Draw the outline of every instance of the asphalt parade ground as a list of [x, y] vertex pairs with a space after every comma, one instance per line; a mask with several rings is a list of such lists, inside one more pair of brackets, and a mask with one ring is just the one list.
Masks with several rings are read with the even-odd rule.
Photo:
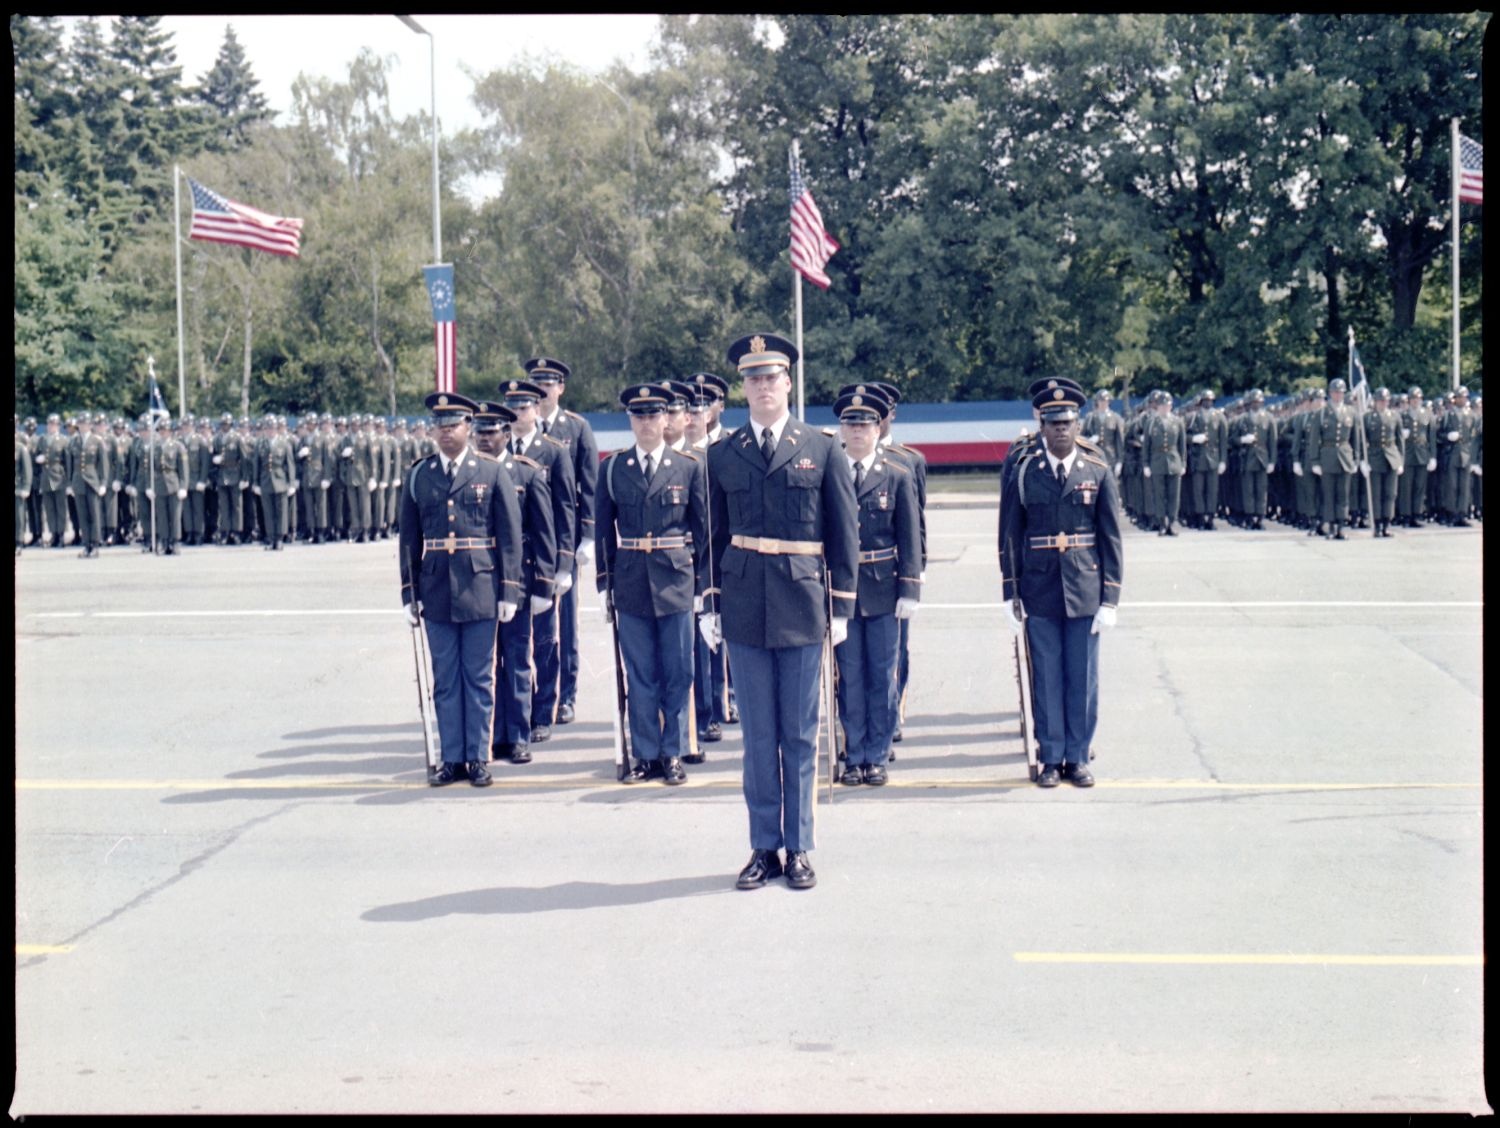
[[584, 572], [579, 713], [523, 766], [496, 764], [494, 788], [426, 786], [410, 632], [400, 612], [395, 544], [191, 549], [172, 559], [117, 548], [90, 562], [67, 550], [30, 550], [16, 562], [16, 1080], [11, 1115], [108, 1113], [403, 1112], [1326, 1110], [1400, 1113], [1489, 1112], [1484, 1070], [1481, 532], [1435, 528], [1331, 543], [1278, 527], [1159, 538], [1128, 530], [1120, 625], [1103, 639], [1095, 789], [1031, 785], [1019, 738], [1010, 638], [1001, 622], [993, 499], [935, 495], [905, 730], [886, 788], [838, 788], [818, 806], [815, 890], [733, 888], [749, 850], [735, 726], [682, 787], [617, 785], [611, 759], [612, 666], [590, 568]]

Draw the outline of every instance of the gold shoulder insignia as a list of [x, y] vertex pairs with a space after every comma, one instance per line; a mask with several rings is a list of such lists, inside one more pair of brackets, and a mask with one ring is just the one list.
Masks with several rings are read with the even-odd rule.
[[1097, 451], [1101, 449], [1097, 444], [1087, 437], [1079, 436], [1075, 440], [1080, 447], [1086, 450]]
[[837, 437], [838, 433], [834, 428], [824, 427], [822, 429], [822, 433], [830, 437]]
[[580, 422], [587, 422], [580, 414], [564, 408], [564, 415]]
[[913, 472], [906, 465], [896, 460], [886, 459], [885, 463], [887, 466], [904, 474], [910, 474]]
[[494, 456], [475, 449], [472, 452], [474, 456], [486, 461], [499, 463], [497, 462], [501, 461]]
[[535, 469], [541, 469], [541, 465], [526, 455], [517, 454], [512, 456], [513, 461], [526, 465]]
[[548, 442], [561, 449], [567, 449], [567, 444], [564, 443], [548, 434], [543, 434], [542, 438], [544, 442]]
[[1089, 463], [1106, 468], [1106, 463], [1101, 459], [1089, 453], [1085, 453], [1080, 456], [1083, 461]]

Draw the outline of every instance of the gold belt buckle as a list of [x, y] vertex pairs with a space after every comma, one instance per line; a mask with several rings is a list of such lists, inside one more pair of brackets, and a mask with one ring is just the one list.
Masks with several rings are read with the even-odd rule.
[[781, 543], [780, 539], [766, 538], [763, 537], [759, 539], [759, 549], [761, 553], [779, 554], [781, 549]]
[[1068, 539], [1066, 535], [1059, 535], [1057, 539], [1057, 547], [1060, 555], [1066, 553], [1068, 545]]
[[456, 535], [450, 534], [446, 539], [446, 549], [451, 556], [456, 550]]

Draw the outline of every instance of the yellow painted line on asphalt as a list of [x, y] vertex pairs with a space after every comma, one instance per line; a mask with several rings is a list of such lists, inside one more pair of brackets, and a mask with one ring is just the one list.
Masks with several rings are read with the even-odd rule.
[[[266, 790], [290, 791], [430, 789], [425, 779], [413, 780], [326, 777], [311, 779], [97, 779], [16, 779], [17, 791], [155, 791]], [[1301, 782], [1241, 783], [1186, 779], [1170, 780], [1099, 780], [1096, 790], [1159, 790], [1280, 792], [1396, 790], [1479, 790], [1480, 782]], [[886, 788], [913, 790], [955, 789], [974, 790], [1038, 789], [1028, 778], [984, 779], [892, 779]], [[591, 776], [494, 778], [495, 787], [515, 789], [609, 788], [617, 783]], [[685, 789], [710, 788], [741, 789], [742, 783], [737, 773], [726, 778], [689, 779]], [[871, 794], [871, 788], [839, 788], [836, 794]], [[468, 790], [467, 785], [459, 781], [447, 789]], [[635, 787], [634, 791], [645, 794], [656, 789]], [[1065, 794], [1077, 789], [1070, 787], [1058, 789]], [[820, 778], [819, 788], [827, 786]]]
[[21, 956], [60, 954], [70, 953], [73, 949], [73, 945], [45, 945], [23, 944], [18, 943], [15, 947], [16, 955]]
[[1343, 954], [1241, 953], [1118, 953], [1096, 952], [1014, 952], [1013, 959], [1020, 963], [1073, 964], [1233, 965], [1360, 966], [1483, 966], [1484, 958], [1479, 955], [1399, 955]]

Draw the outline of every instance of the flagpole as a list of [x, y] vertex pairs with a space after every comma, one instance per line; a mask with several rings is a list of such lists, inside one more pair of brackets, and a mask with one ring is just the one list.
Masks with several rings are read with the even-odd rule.
[[1461, 171], [1459, 121], [1456, 116], [1451, 119], [1451, 238], [1452, 328], [1451, 388], [1456, 391], [1460, 382], [1460, 316], [1459, 312], [1460, 268], [1459, 256], [1460, 252], [1459, 229]]
[[182, 286], [182, 243], [180, 231], [180, 167], [174, 164], [174, 240], [176, 283], [177, 344], [179, 384], [179, 412], [185, 414], [186, 410]]
[[154, 557], [156, 551], [156, 501], [154, 485], [155, 457], [155, 430], [157, 419], [155, 406], [150, 393], [150, 387], [154, 380], [154, 356], [148, 355], [148, 464], [145, 478], [146, 484], [144, 488], [151, 491], [150, 504], [150, 535], [151, 551]]
[[[1362, 383], [1363, 392], [1357, 399], [1356, 433], [1358, 437], [1359, 463], [1358, 471], [1363, 480], [1366, 497], [1366, 512], [1368, 513], [1373, 535], [1377, 535], [1379, 526], [1373, 511], [1373, 497], [1369, 471], [1365, 469], [1368, 462], [1368, 441], [1365, 429], [1365, 404], [1369, 393], [1367, 373]], [[1354, 390], [1354, 371], [1355, 335], [1351, 325], [1348, 329], [1349, 356], [1347, 385], [1352, 396]]]
[[[798, 353], [797, 370], [797, 416], [800, 422], [805, 420], [804, 371], [803, 348], [803, 318], [802, 277], [794, 262], [792, 267], [794, 275], [795, 299], [796, 344]], [[791, 163], [794, 168], [798, 165], [800, 156], [800, 146], [798, 141], [794, 140], [791, 146]]]

